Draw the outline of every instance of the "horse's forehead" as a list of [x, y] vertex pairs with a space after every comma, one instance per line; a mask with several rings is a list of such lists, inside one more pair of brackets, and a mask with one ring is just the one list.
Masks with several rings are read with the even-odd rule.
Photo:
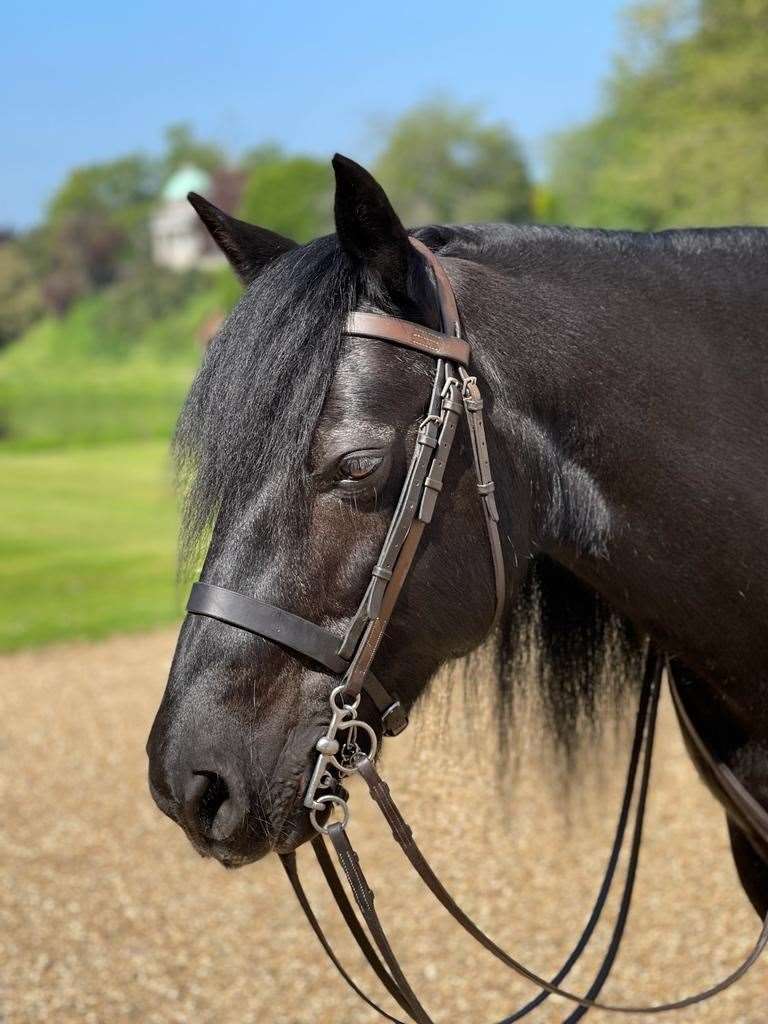
[[421, 359], [414, 354], [381, 341], [372, 339], [348, 338], [344, 342], [323, 409], [320, 420], [322, 426], [355, 420], [397, 425], [410, 420], [424, 405], [428, 392], [428, 378], [419, 372]]

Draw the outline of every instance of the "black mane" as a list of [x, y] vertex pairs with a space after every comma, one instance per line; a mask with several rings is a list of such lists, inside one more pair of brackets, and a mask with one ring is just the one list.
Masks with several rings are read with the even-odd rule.
[[220, 511], [237, 506], [252, 495], [257, 480], [273, 479], [289, 501], [294, 501], [305, 476], [305, 464], [313, 432], [338, 361], [343, 317], [354, 306], [365, 283], [339, 250], [334, 237], [325, 237], [282, 255], [249, 286], [211, 344], [184, 405], [174, 438], [174, 454], [183, 498], [182, 565], [196, 556], [200, 543]]
[[764, 260], [768, 247], [768, 228], [745, 226], [706, 228], [676, 228], [652, 232], [591, 228], [576, 228], [547, 225], [525, 225], [504, 223], [454, 226], [429, 226], [415, 233], [432, 248], [444, 256], [468, 259], [514, 270], [520, 269], [513, 262], [524, 250], [531, 262], [536, 262], [548, 247], [571, 252], [578, 249], [585, 255], [596, 251], [639, 256], [664, 253], [690, 256], [715, 251], [722, 251], [748, 259], [757, 256]]

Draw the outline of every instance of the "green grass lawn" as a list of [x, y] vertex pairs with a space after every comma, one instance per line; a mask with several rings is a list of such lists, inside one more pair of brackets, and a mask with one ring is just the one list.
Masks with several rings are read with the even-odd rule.
[[175, 585], [176, 515], [166, 441], [138, 441], [39, 451], [0, 450], [0, 649], [8, 650], [67, 638], [94, 638], [118, 631], [138, 630], [173, 621], [181, 616], [183, 600]]

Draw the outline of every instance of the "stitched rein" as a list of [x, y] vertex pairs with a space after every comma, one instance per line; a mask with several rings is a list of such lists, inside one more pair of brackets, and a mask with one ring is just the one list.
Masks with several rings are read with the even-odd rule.
[[[728, 977], [705, 991], [674, 1002], [649, 1006], [614, 1005], [596, 1001], [618, 952], [626, 924], [638, 866], [664, 658], [650, 645], [623, 797], [608, 865], [587, 925], [562, 967], [551, 980], [544, 979], [500, 948], [468, 916], [450, 896], [416, 844], [411, 830], [374, 767], [378, 732], [357, 717], [361, 694], [364, 690], [378, 712], [382, 734], [398, 735], [409, 722], [401, 703], [370, 670], [399, 595], [410, 570], [424, 529], [431, 521], [462, 412], [466, 415], [478, 492], [482, 504], [495, 588], [495, 612], [489, 631], [497, 627], [505, 605], [505, 572], [497, 509], [483, 419], [483, 401], [475, 378], [469, 374], [470, 348], [463, 336], [454, 290], [438, 258], [418, 239], [409, 240], [426, 261], [433, 275], [442, 320], [440, 333], [394, 317], [373, 313], [351, 312], [344, 327], [346, 335], [389, 342], [433, 356], [436, 366], [426, 415], [419, 428], [414, 450], [392, 519], [363, 598], [342, 640], [328, 630], [283, 609], [221, 587], [199, 582], [193, 586], [186, 610], [247, 630], [312, 660], [342, 680], [330, 693], [331, 722], [316, 744], [317, 761], [303, 800], [317, 833], [311, 844], [340, 912], [370, 967], [406, 1016], [419, 1024], [433, 1022], [407, 980], [374, 907], [374, 897], [347, 833], [349, 810], [338, 781], [345, 776], [360, 773], [409, 863], [442, 906], [481, 945], [499, 961], [540, 989], [539, 994], [498, 1024], [514, 1024], [553, 994], [576, 1005], [563, 1024], [575, 1024], [591, 1007], [624, 1014], [654, 1014], [687, 1007], [711, 998], [744, 976], [768, 943], [768, 916], [751, 953]], [[559, 987], [590, 941], [611, 889], [633, 806], [634, 816], [628, 861], [619, 910], [609, 945], [591, 987], [582, 997]], [[768, 816], [727, 768], [713, 758], [687, 714], [668, 662], [667, 676], [680, 723], [705, 760], [716, 788], [753, 834], [768, 843]], [[325, 952], [357, 995], [390, 1022], [402, 1022], [376, 1004], [354, 981], [338, 959], [314, 913], [300, 881], [295, 853], [281, 858], [299, 902]], [[330, 840], [365, 928], [348, 897], [325, 844]], [[342, 820], [328, 825], [325, 819], [333, 806], [341, 810]], [[363, 733], [368, 740], [364, 750], [358, 741]]]

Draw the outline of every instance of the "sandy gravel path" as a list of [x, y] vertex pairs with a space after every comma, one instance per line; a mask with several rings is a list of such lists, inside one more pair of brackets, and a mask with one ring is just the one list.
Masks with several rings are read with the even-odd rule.
[[[143, 745], [163, 685], [174, 637], [165, 632], [89, 645], [72, 645], [0, 658], [0, 983], [0, 1018], [8, 1024], [85, 1022], [89, 1024], [299, 1024], [373, 1021], [336, 980], [294, 905], [278, 864], [271, 861], [234, 873], [197, 858], [178, 829], [156, 811], [146, 791]], [[541, 788], [547, 760], [537, 734], [526, 728], [528, 762], [502, 800], [492, 770], [493, 750], [451, 758], [465, 719], [462, 702], [449, 700], [449, 682], [385, 756], [385, 773], [418, 828], [419, 838], [447, 883], [499, 940], [544, 973], [557, 966], [582, 924], [603, 866], [619, 796], [624, 755], [588, 770], [566, 812], [553, 780]], [[676, 998], [724, 973], [742, 956], [758, 925], [735, 881], [721, 814], [697, 781], [682, 749], [668, 706], [664, 707], [637, 901], [623, 953], [605, 995], [614, 1000]], [[377, 902], [416, 984], [440, 1023], [494, 1021], [530, 995], [530, 990], [463, 939], [410, 880], [362, 790], [354, 798], [354, 829], [370, 878], [388, 882]], [[679, 1023], [764, 1024], [768, 1018], [768, 963], [714, 1004], [673, 1017]], [[567, 1014], [552, 1002], [539, 1010], [536, 1022], [559, 1022]], [[307, 858], [312, 890], [319, 907], [331, 913]], [[585, 987], [592, 959], [572, 979]], [[488, 848], [496, 852], [489, 870], [478, 869]]]

